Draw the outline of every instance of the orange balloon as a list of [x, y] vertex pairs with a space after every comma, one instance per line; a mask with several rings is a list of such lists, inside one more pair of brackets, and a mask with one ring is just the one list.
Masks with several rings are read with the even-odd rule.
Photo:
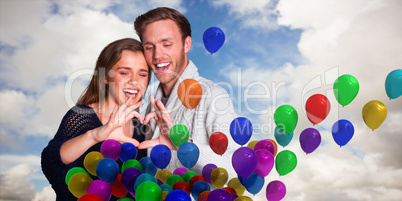
[[201, 201], [207, 198], [208, 196], [211, 192], [212, 191], [205, 191], [201, 193], [198, 197], [197, 201]]
[[199, 82], [193, 79], [185, 79], [179, 84], [177, 92], [178, 96], [180, 100], [184, 106], [190, 109], [193, 109], [200, 103], [203, 92], [202, 87]]
[[275, 157], [277, 153], [278, 149], [277, 143], [273, 140], [271, 139], [264, 139], [270, 141], [273, 145], [275, 149], [274, 156]]

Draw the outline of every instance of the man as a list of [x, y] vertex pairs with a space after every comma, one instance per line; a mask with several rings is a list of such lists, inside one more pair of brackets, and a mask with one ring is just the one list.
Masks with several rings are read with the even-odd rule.
[[[236, 117], [230, 97], [224, 89], [211, 81], [199, 76], [197, 67], [187, 58], [187, 54], [190, 50], [192, 41], [191, 38], [191, 28], [187, 19], [179, 12], [173, 9], [164, 7], [160, 7], [149, 11], [141, 16], [138, 16], [134, 23], [135, 29], [143, 44], [145, 57], [148, 64], [155, 74], [160, 83], [154, 98], [150, 96], [151, 103], [148, 107], [146, 112], [145, 123], [149, 123], [149, 130], [147, 138], [152, 140], [145, 141], [140, 144], [139, 148], [150, 148], [158, 144], [165, 144], [172, 150], [172, 158], [167, 169], [174, 171], [177, 167], [184, 167], [177, 158], [176, 152], [178, 148], [169, 140], [169, 130], [175, 124], [183, 124], [187, 126], [190, 132], [190, 140], [197, 145], [200, 151], [200, 156], [196, 165], [190, 169], [201, 175], [202, 169], [206, 164], [212, 163], [229, 171], [230, 178], [236, 177], [231, 162], [231, 157], [233, 153], [238, 147], [235, 143], [230, 135], [229, 130], [230, 124]], [[177, 88], [181, 81], [189, 78], [197, 80], [202, 85], [203, 91], [202, 99], [197, 107], [191, 110], [185, 107], [180, 101], [177, 94]], [[222, 132], [226, 134], [229, 140], [229, 144], [227, 152], [222, 156], [215, 154], [209, 146], [209, 137], [216, 132]]]

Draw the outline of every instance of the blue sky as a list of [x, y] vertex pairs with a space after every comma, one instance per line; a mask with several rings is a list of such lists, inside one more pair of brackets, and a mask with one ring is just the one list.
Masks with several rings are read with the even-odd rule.
[[[401, 2], [381, 0], [330, 1], [308, 0], [304, 1], [254, 0], [241, 1], [221, 0], [172, 0], [130, 1], [94, 0], [76, 1], [42, 0], [0, 0], [0, 138], [0, 199], [15, 198], [19, 200], [51, 200], [52, 192], [40, 169], [40, 153], [54, 135], [63, 116], [83, 90], [89, 78], [86, 72], [94, 67], [97, 56], [104, 46], [117, 39], [127, 37], [138, 38], [133, 28], [133, 21], [139, 15], [154, 7], [169, 6], [181, 11], [189, 20], [192, 26], [192, 47], [188, 57], [198, 66], [201, 75], [222, 85], [229, 92], [238, 115], [248, 117], [255, 127], [252, 141], [273, 137], [273, 111], [282, 104], [290, 104], [298, 111], [299, 119], [292, 142], [284, 149], [292, 150], [298, 157], [298, 166], [291, 174], [278, 178], [274, 169], [266, 179], [264, 188], [253, 200], [265, 199], [265, 187], [269, 181], [279, 179], [287, 185], [287, 194], [284, 200], [398, 200], [402, 195], [402, 153], [401, 142], [402, 97], [390, 101], [385, 93], [384, 84], [386, 76], [393, 70], [402, 68], [402, 45]], [[331, 102], [331, 112], [323, 122], [314, 127], [320, 130], [323, 140], [316, 152], [306, 156], [301, 150], [298, 137], [303, 129], [314, 126], [307, 120], [304, 110], [304, 104], [307, 98], [316, 93], [325, 94]], [[349, 106], [341, 107], [335, 100], [331, 86], [336, 78], [343, 74], [350, 74], [356, 77], [360, 85], [359, 94]], [[388, 108], [388, 117], [378, 130], [372, 131], [364, 124], [361, 115], [362, 106], [372, 100], [381, 100]], [[334, 122], [345, 117], [355, 125], [355, 135], [347, 146], [340, 148], [333, 141], [330, 130]], [[211, 56], [203, 46], [202, 33], [211, 26], [221, 27], [227, 39], [220, 50]], [[158, 83], [153, 78], [148, 93], [153, 94]], [[71, 91], [66, 91], [67, 80], [75, 78]], [[17, 195], [8, 193], [19, 189]]]

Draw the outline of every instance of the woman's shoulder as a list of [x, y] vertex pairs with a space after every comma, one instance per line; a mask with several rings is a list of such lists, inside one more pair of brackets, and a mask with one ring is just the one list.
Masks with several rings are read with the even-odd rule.
[[91, 118], [97, 118], [95, 111], [89, 106], [87, 105], [76, 105], [73, 107], [65, 114], [64, 119], [74, 119]]

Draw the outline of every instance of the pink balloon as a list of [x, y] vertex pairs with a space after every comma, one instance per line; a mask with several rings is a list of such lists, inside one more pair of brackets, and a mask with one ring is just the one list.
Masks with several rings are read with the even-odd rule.
[[188, 170], [187, 169], [183, 167], [178, 167], [180, 168], [176, 168], [173, 172], [173, 174], [174, 174], [178, 175], [183, 176], [185, 172], [186, 173]]
[[110, 198], [112, 193], [112, 189], [110, 185], [106, 181], [102, 180], [94, 180], [89, 186], [87, 190], [87, 193], [91, 193], [99, 195], [103, 200], [109, 200]]
[[284, 198], [284, 197], [286, 194], [286, 187], [281, 181], [275, 180], [273, 181], [272, 181], [267, 185], [266, 192], [266, 196], [268, 200], [269, 201], [279, 201]]
[[270, 141], [266, 140], [260, 140], [260, 141], [256, 143], [254, 147], [254, 151], [260, 150], [261, 149], [265, 149], [269, 151], [273, 155], [275, 155], [275, 148], [274, 146]]
[[102, 143], [100, 151], [105, 158], [110, 158], [116, 161], [118, 159], [121, 152], [121, 146], [119, 142], [113, 139], [108, 139]]
[[256, 174], [262, 177], [266, 177], [271, 171], [274, 165], [274, 158], [272, 154], [268, 150], [264, 149], [261, 149], [256, 151], [256, 154], [258, 158], [258, 162], [257, 167], [255, 171]]

